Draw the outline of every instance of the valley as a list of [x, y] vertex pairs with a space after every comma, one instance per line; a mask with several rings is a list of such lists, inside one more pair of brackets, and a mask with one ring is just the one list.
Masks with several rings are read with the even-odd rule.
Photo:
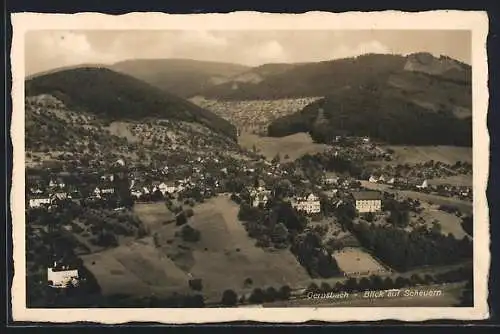
[[[68, 69], [28, 79], [25, 109], [26, 163], [27, 266], [30, 303], [36, 307], [56, 307], [61, 304], [78, 307], [217, 307], [265, 305], [302, 306], [311, 304], [303, 296], [308, 293], [380, 291], [393, 288], [442, 287], [447, 296], [429, 302], [423, 299], [375, 302], [354, 299], [352, 306], [392, 306], [396, 305], [435, 306], [468, 305], [466, 283], [472, 280], [473, 209], [472, 160], [469, 96], [462, 93], [471, 89], [466, 66], [453, 60], [433, 58], [420, 65], [422, 56], [366, 55], [351, 59], [303, 64], [271, 64], [254, 68], [225, 64], [141, 60], [116, 64], [108, 68]], [[78, 269], [81, 283], [74, 289], [54, 289], [47, 287], [47, 268], [57, 261]], [[339, 301], [337, 306], [352, 302]], [[438, 94], [435, 87], [444, 87]]]

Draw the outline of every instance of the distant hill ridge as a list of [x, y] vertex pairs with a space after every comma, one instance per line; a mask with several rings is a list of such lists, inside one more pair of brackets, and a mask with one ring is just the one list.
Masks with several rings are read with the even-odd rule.
[[250, 69], [243, 65], [228, 63], [208, 61], [202, 61], [186, 59], [133, 59], [119, 62], [110, 66], [111, 69], [135, 77], [170, 93], [183, 97], [190, 97], [205, 89], [210, 86], [226, 82], [230, 78]]
[[71, 109], [89, 112], [109, 120], [135, 120], [147, 118], [164, 118], [199, 123], [204, 125], [216, 132], [222, 133], [231, 138], [236, 139], [236, 129], [231, 123], [208, 111], [201, 108], [190, 102], [128, 75], [116, 72], [107, 68], [85, 67], [79, 67], [49, 73], [44, 75], [38, 75], [26, 81], [26, 96], [32, 96], [47, 94], [55, 96]]
[[[417, 53], [406, 56], [387, 54], [367, 54], [356, 57], [310, 63], [286, 64], [267, 64], [249, 70], [224, 83], [209, 87], [199, 94], [205, 97], [226, 100], [248, 100], [327, 96], [333, 91], [353, 86], [358, 86], [367, 80], [375, 79], [382, 83], [387, 82], [391, 76], [402, 75], [406, 72], [410, 73], [431, 75], [443, 80], [451, 80], [459, 84], [470, 84], [471, 76], [470, 66], [447, 57], [436, 58], [430, 54], [424, 53]], [[248, 80], [240, 80], [243, 75]]]

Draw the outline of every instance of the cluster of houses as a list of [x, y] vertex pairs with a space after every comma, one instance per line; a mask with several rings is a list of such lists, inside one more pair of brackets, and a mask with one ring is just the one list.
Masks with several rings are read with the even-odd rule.
[[437, 195], [449, 197], [455, 197], [460, 199], [471, 200], [473, 199], [473, 192], [472, 187], [466, 186], [441, 185], [432, 185], [431, 187], [432, 191], [436, 193]]
[[59, 178], [55, 179], [51, 179], [46, 187], [42, 187], [37, 183], [28, 185], [27, 194], [27, 205], [31, 208], [37, 208], [45, 206], [50, 206], [60, 200], [70, 199], [74, 197], [78, 197], [78, 191], [74, 188], [67, 186], [63, 180]]
[[137, 199], [156, 193], [160, 193], [164, 196], [171, 195], [179, 192], [195, 184], [188, 178], [184, 178], [186, 179], [175, 181], [158, 181], [144, 182], [132, 180], [130, 187], [130, 191], [131, 195]]
[[430, 185], [427, 179], [417, 178], [399, 178], [389, 177], [382, 175], [379, 176], [371, 175], [368, 181], [371, 183], [377, 183], [389, 185], [394, 189], [405, 190], [411, 190], [422, 191], [428, 193], [434, 193], [440, 196], [450, 197], [454, 197], [462, 199], [472, 199], [472, 188], [467, 186], [439, 185]]
[[213, 112], [221, 117], [229, 120], [240, 129], [247, 131], [251, 129], [255, 129], [259, 132], [265, 133], [267, 127], [272, 120], [300, 110], [306, 106], [320, 98], [316, 97], [296, 98], [272, 100], [256, 100], [234, 101], [226, 101], [207, 99], [200, 97], [195, 97], [190, 100], [196, 104], [204, 108]]
[[384, 149], [371, 142], [370, 137], [356, 137], [336, 136], [332, 142], [333, 146], [326, 152], [329, 154], [335, 156], [340, 156], [354, 160], [362, 160], [366, 161], [383, 160], [389, 161], [392, 160], [392, 155]]
[[[290, 201], [292, 207], [298, 211], [303, 212], [307, 214], [317, 214], [321, 212], [321, 206], [319, 197], [310, 192], [303, 196], [293, 196]], [[271, 191], [262, 186], [259, 186], [250, 190], [250, 196], [251, 202], [253, 207], [265, 206], [269, 201], [272, 195]]]
[[371, 175], [368, 180], [371, 183], [378, 183], [385, 184], [401, 188], [403, 187], [407, 188], [426, 189], [429, 185], [427, 179], [415, 178], [398, 178], [387, 176], [381, 175], [379, 176]]

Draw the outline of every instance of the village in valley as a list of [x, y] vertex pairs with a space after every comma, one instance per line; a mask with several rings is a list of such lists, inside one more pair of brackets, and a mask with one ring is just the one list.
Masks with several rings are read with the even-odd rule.
[[[110, 47], [109, 63], [98, 65], [78, 64], [84, 55], [67, 55], [68, 67], [62, 66], [58, 51], [26, 52], [26, 66], [31, 65], [24, 83], [24, 161], [24, 195], [14, 207], [24, 204], [27, 308], [72, 308], [327, 307], [473, 307], [473, 241], [474, 235], [472, 144], [472, 70], [468, 60], [451, 58], [446, 51], [432, 53], [415, 46], [397, 52], [333, 55], [320, 48], [353, 43], [347, 50], [364, 50], [381, 31], [371, 32], [367, 38], [363, 32], [305, 31], [154, 31], [108, 32], [84, 30], [77, 32], [34, 32], [26, 35], [26, 47], [44, 48], [38, 41], [54, 39], [54, 49], [70, 40], [85, 41], [97, 48]], [[446, 31], [453, 39], [426, 30], [421, 40], [436, 38], [436, 44], [469, 47], [462, 32]], [[403, 294], [396, 298], [371, 298], [394, 290], [441, 291], [437, 293]], [[194, 52], [176, 55], [174, 49], [193, 46], [200, 40], [209, 41]], [[175, 46], [167, 58], [149, 49], [149, 45]], [[260, 59], [259, 54], [270, 51], [274, 57]], [[46, 53], [47, 62], [36, 59]], [[201, 55], [212, 60], [194, 60]]]

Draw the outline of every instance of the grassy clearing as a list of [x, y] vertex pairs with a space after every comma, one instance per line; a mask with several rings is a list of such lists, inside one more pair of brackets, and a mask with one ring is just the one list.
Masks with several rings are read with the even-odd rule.
[[461, 219], [455, 215], [435, 209], [425, 210], [422, 214], [422, 216], [426, 221], [429, 225], [434, 220], [438, 220], [441, 226], [441, 230], [444, 235], [452, 234], [456, 239], [461, 239], [465, 236], [468, 236], [461, 226]]
[[308, 153], [311, 154], [315, 154], [324, 151], [328, 146], [324, 144], [320, 144], [314, 143], [309, 135], [305, 133], [299, 133], [284, 137], [279, 138], [269, 137], [262, 137], [252, 134], [246, 133], [242, 133], [238, 139], [241, 146], [248, 149], [252, 149], [254, 144], [260, 154], [261, 153], [269, 160], [271, 160], [279, 153], [283, 161], [288, 161], [283, 157], [286, 155], [290, 156], [288, 160], [294, 160]]
[[126, 138], [129, 143], [133, 143], [138, 141], [137, 137], [133, 135], [129, 128], [130, 124], [132, 123], [115, 121], [110, 124], [107, 128], [108, 131], [113, 135]]
[[439, 161], [449, 164], [453, 164], [459, 161], [464, 161], [472, 163], [472, 148], [466, 147], [444, 146], [388, 146], [385, 148], [392, 148], [395, 152], [395, 159], [393, 163], [401, 164], [410, 163], [422, 163], [430, 160]]
[[161, 202], [155, 203], [143, 203], [135, 204], [133, 209], [135, 213], [139, 218], [151, 231], [159, 229], [164, 223], [169, 221], [175, 219], [175, 215], [166, 207], [165, 203]]
[[455, 186], [465, 186], [472, 187], [473, 183], [473, 179], [472, 175], [457, 175], [453, 176], [436, 179], [432, 179], [428, 181], [430, 185], [434, 185], [447, 184]]
[[124, 293], [138, 295], [147, 295], [153, 293], [161, 295], [169, 295], [175, 291], [182, 291], [188, 289], [188, 278], [186, 274], [174, 265], [174, 263], [155, 248], [150, 238], [148, 238], [125, 245], [98, 253], [82, 256], [86, 267], [91, 271], [98, 281], [102, 289], [103, 294], [107, 295]]

